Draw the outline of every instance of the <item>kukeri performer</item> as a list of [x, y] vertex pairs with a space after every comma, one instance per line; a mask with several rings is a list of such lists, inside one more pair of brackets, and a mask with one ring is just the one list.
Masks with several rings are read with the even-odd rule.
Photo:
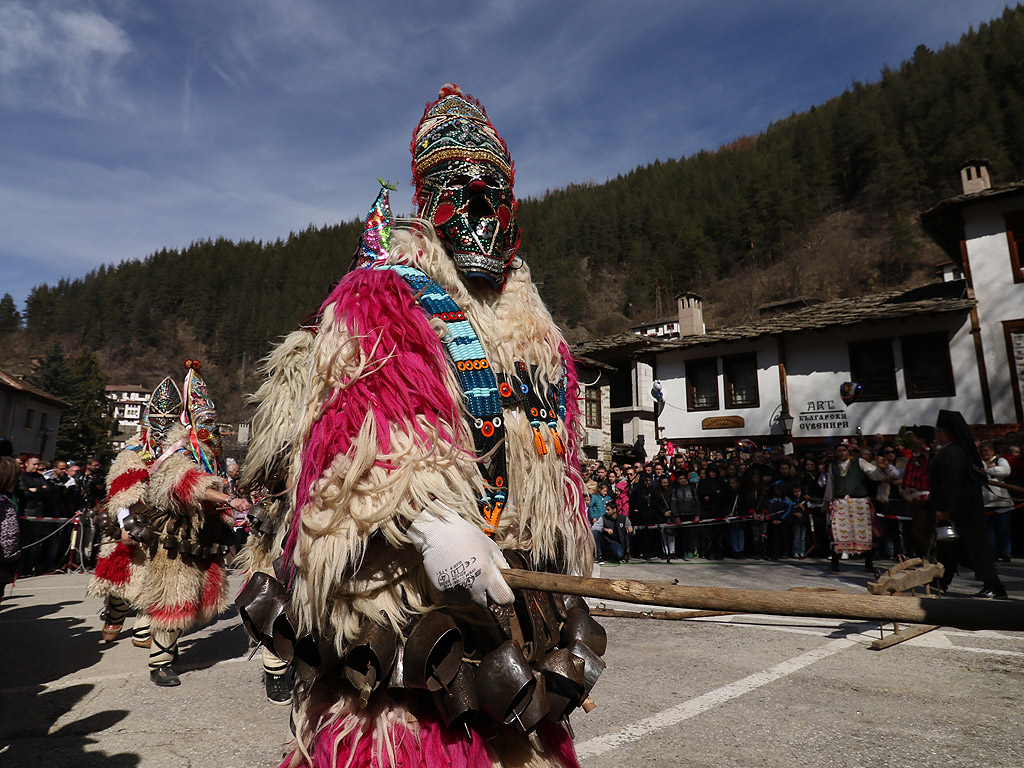
[[221, 448], [214, 404], [200, 375], [198, 361], [187, 360], [182, 395], [183, 404], [179, 423], [174, 424], [164, 439], [160, 464], [151, 474], [147, 499], [149, 508], [136, 519], [126, 522], [126, 527], [135, 527], [150, 556], [139, 593], [138, 604], [151, 616], [152, 646], [149, 659], [150, 678], [157, 686], [175, 686], [181, 684], [171, 665], [177, 657], [177, 639], [192, 626], [212, 619], [225, 609], [229, 602], [227, 574], [224, 557], [231, 543], [235, 510], [247, 511], [249, 501], [223, 493], [224, 479], [220, 474]]
[[[125, 521], [131, 513], [141, 514], [146, 506], [150, 473], [161, 454], [162, 444], [174, 424], [178, 423], [182, 407], [181, 392], [171, 377], [167, 377], [156, 387], [143, 411], [139, 431], [119, 453], [112, 464], [107, 477], [108, 496], [95, 521], [103, 536], [94, 576], [86, 590], [90, 596], [104, 598], [102, 638], [104, 642], [114, 642], [122, 629], [125, 618], [137, 604], [138, 594], [143, 581], [142, 572], [148, 560], [148, 551], [132, 539], [125, 527]], [[133, 646], [147, 648], [151, 647], [150, 616], [139, 610], [131, 633]]]
[[293, 469], [296, 514], [284, 546], [281, 590], [291, 593], [286, 606], [265, 577], [251, 581], [238, 601], [251, 632], [292, 658], [298, 675], [293, 714], [298, 745], [282, 766], [577, 766], [567, 714], [583, 703], [602, 668], [606, 637], [580, 599], [510, 589], [499, 572], [506, 565], [589, 575], [593, 554], [584, 508], [578, 448], [581, 429], [576, 372], [566, 344], [516, 253], [519, 243], [511, 159], [480, 103], [448, 84], [425, 111], [411, 144], [418, 216], [406, 229], [392, 229], [385, 189], [371, 212], [354, 268], [325, 300], [306, 371], [310, 397], [292, 416], [302, 419], [302, 454]]
[[[256, 503], [250, 508], [248, 518], [250, 534], [236, 562], [241, 565], [247, 578], [259, 573], [283, 579], [277, 568], [283, 552], [284, 538], [290, 528], [294, 512], [294, 488], [299, 469], [304, 425], [308, 426], [311, 419], [303, 414], [311, 408], [311, 350], [316, 330], [316, 326], [304, 326], [288, 335], [261, 363], [261, 372], [266, 379], [250, 400], [257, 406], [252, 421], [252, 437], [238, 484]], [[271, 703], [285, 705], [292, 701], [291, 686], [287, 679], [288, 662], [275, 652], [272, 642], [262, 645], [262, 655], [266, 696]]]

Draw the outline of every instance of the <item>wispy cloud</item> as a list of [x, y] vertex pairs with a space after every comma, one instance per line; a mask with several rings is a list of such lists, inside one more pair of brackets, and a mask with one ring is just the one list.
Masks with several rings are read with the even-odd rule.
[[0, 6], [0, 103], [8, 107], [37, 108], [80, 114], [95, 110], [109, 110], [112, 105], [124, 106], [115, 69], [132, 50], [129, 38], [119, 24], [96, 11], [65, 8], [53, 4], [23, 3], [14, 1]]
[[424, 105], [444, 82], [453, 81], [482, 99], [517, 161], [517, 193], [526, 197], [575, 182], [601, 181], [657, 159], [677, 158], [763, 129], [772, 121], [836, 95], [854, 79], [871, 80], [885, 63], [895, 65], [920, 42], [936, 48], [1003, 10], [1001, 0], [875, 0], [824, 4], [817, 0], [713, 0], [561, 3], [539, 0], [428, 3], [400, 0], [372, 4], [302, 0], [0, 0], [0, 255], [0, 293], [10, 290], [21, 302], [32, 284], [83, 274], [103, 262], [115, 262], [208, 237], [277, 239], [292, 230], [362, 216], [375, 193], [377, 175], [401, 184], [392, 200], [397, 212], [408, 213], [410, 196], [408, 141]]

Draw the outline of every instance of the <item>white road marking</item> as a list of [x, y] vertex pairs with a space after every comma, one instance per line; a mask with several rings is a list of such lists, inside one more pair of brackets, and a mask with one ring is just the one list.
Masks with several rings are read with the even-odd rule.
[[577, 745], [577, 755], [581, 758], [595, 757], [640, 739], [651, 733], [674, 726], [763, 686], [786, 677], [820, 660], [857, 645], [857, 641], [841, 638], [832, 641], [819, 648], [808, 651], [765, 670], [719, 688], [630, 725], [614, 733], [594, 738]]
[[[1008, 656], [1024, 657], [1024, 652], [1020, 651], [986, 648], [954, 644], [945, 633], [937, 632], [931, 632], [906, 641], [907, 645], [950, 651], [960, 651], [973, 653]], [[962, 635], [968, 633], [956, 633]]]

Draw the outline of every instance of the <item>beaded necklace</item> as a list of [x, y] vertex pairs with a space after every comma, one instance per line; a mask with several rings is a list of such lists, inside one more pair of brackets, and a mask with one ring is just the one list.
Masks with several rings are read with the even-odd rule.
[[540, 427], [542, 423], [549, 428], [557, 456], [565, 452], [557, 430], [557, 418], [565, 418], [567, 371], [564, 363], [560, 386], [543, 387], [535, 383], [541, 381], [537, 367], [516, 362], [514, 376], [493, 371], [474, 328], [453, 298], [438, 284], [420, 270], [406, 265], [379, 265], [376, 269], [390, 269], [403, 278], [412, 290], [418, 303], [434, 317], [445, 322], [449, 332], [442, 341], [464, 395], [480, 471], [486, 483], [485, 496], [478, 502], [491, 534], [495, 532], [507, 499], [507, 461], [503, 409], [521, 404], [529, 417], [538, 454], [543, 455], [548, 452]]
[[477, 455], [481, 460], [478, 465], [486, 483], [485, 495], [478, 502], [491, 534], [495, 531], [507, 499], [507, 465], [502, 414], [502, 399], [497, 381], [476, 332], [455, 300], [439, 285], [420, 270], [406, 265], [380, 265], [377, 269], [390, 269], [403, 278], [412, 290], [418, 303], [434, 317], [445, 322], [449, 332], [442, 341], [449, 359], [454, 366], [471, 417], [470, 426]]

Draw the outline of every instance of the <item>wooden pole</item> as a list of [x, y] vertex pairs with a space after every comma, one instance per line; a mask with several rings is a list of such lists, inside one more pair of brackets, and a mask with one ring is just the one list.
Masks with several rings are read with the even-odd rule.
[[934, 625], [920, 625], [912, 627], [906, 627], [895, 632], [886, 637], [873, 641], [870, 646], [872, 649], [881, 650], [893, 646], [929, 632], [939, 628]]
[[1024, 631], [1024, 602], [971, 599], [944, 599], [836, 593], [814, 593], [685, 586], [629, 580], [596, 579], [514, 569], [502, 570], [505, 581], [512, 587], [580, 595], [595, 598], [666, 607], [775, 615], [801, 616], [938, 625], [966, 629]]
[[1016, 493], [1024, 493], [1024, 487], [1014, 485], [1001, 482], [1002, 481], [996, 481], [987, 477], [986, 482], [990, 485], [1009, 490]]
[[731, 615], [736, 615], [732, 612], [725, 611], [633, 611], [599, 606], [590, 610], [591, 616], [600, 617], [636, 618], [666, 620], [687, 620], [699, 618], [716, 617]]

